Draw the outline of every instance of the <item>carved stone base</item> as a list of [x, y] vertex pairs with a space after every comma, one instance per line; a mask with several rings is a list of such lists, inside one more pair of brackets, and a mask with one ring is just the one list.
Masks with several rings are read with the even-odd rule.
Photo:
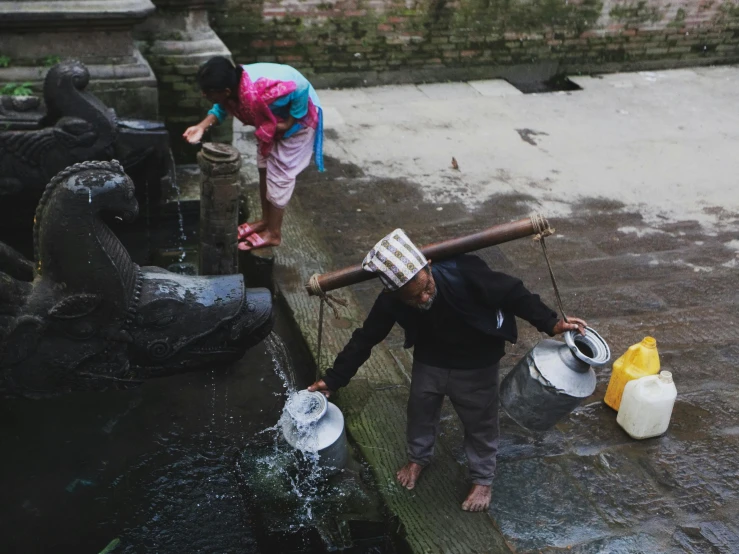
[[229, 275], [237, 272], [237, 248], [235, 233], [238, 226], [241, 158], [238, 150], [230, 146], [210, 143], [205, 143], [197, 158], [202, 173], [200, 203], [200, 272], [204, 275]]
[[[202, 96], [195, 79], [199, 66], [212, 57], [218, 55], [230, 57], [230, 51], [210, 27], [206, 2], [187, 0], [156, 0], [157, 12], [136, 28], [139, 47], [153, 68], [159, 82], [160, 100], [159, 112], [170, 132], [173, 153], [177, 163], [192, 163], [201, 145], [191, 146], [180, 137], [186, 128], [202, 120], [211, 106]], [[202, 139], [204, 141], [231, 143], [232, 128], [230, 122], [215, 127]]]
[[90, 90], [107, 105], [115, 109], [119, 116], [152, 119], [158, 116], [158, 98], [156, 78], [151, 68], [135, 45], [131, 31], [132, 27], [153, 12], [154, 7], [149, 0], [80, 0], [76, 1], [58, 0], [42, 0], [31, 2], [0, 1], [0, 54], [8, 65], [0, 69], [0, 84], [30, 82], [36, 91], [40, 91], [44, 76], [49, 67], [61, 60], [72, 58], [81, 60], [89, 69], [91, 76]]

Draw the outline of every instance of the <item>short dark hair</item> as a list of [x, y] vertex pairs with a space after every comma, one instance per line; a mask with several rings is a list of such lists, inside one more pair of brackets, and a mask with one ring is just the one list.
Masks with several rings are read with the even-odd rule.
[[210, 59], [200, 66], [197, 75], [197, 82], [202, 92], [221, 91], [228, 89], [233, 91], [237, 90], [240, 82], [243, 69], [240, 65], [236, 65], [229, 59], [223, 56], [217, 56]]

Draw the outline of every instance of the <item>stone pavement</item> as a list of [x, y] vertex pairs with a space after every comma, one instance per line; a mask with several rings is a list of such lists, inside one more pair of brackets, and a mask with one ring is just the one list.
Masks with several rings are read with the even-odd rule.
[[[357, 263], [380, 236], [401, 225], [418, 244], [444, 239], [542, 211], [558, 232], [547, 242], [567, 311], [585, 318], [610, 344], [615, 358], [648, 334], [657, 338], [663, 368], [673, 372], [679, 395], [666, 436], [634, 442], [616, 425], [615, 413], [602, 403], [611, 367], [599, 371], [597, 392], [551, 432], [535, 434], [524, 431], [503, 415], [501, 446], [493, 502], [488, 515], [465, 514], [458, 508], [466, 489], [461, 427], [451, 407], [445, 406], [436, 460], [411, 494], [393, 484], [394, 469], [404, 462], [405, 403], [411, 357], [396, 330], [336, 400], [347, 417], [348, 431], [372, 466], [384, 497], [414, 552], [689, 552], [739, 552], [739, 292], [739, 189], [734, 182], [739, 169], [739, 115], [735, 108], [738, 67], [571, 78], [584, 90], [524, 96], [505, 82], [495, 81], [319, 92], [326, 112], [327, 173], [305, 172], [287, 212], [285, 243], [278, 249], [275, 276], [309, 344], [315, 345], [317, 303], [301, 290], [309, 274]], [[552, 290], [539, 247], [528, 239], [479, 252], [492, 267], [516, 275], [554, 306]], [[329, 357], [339, 350], [370, 307], [380, 287], [370, 281], [340, 293], [352, 302], [340, 321], [329, 320], [326, 342]], [[541, 338], [537, 332], [521, 321], [521, 338], [502, 361], [504, 372]], [[235, 129], [246, 158], [254, 156], [243, 129]]]

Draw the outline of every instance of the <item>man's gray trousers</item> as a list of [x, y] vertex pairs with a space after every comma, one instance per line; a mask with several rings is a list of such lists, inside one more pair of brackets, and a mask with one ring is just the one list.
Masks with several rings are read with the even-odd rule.
[[495, 471], [499, 437], [498, 400], [498, 379], [499, 367], [497, 363], [493, 366], [475, 370], [438, 368], [414, 360], [410, 395], [407, 408], [407, 442], [410, 461], [426, 466], [432, 458], [444, 396], [448, 396], [464, 427], [464, 449], [467, 459], [471, 479], [474, 484], [491, 485]]

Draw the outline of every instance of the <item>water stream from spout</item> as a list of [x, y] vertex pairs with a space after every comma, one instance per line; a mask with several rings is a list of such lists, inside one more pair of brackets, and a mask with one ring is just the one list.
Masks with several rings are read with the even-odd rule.
[[274, 371], [282, 381], [285, 388], [285, 394], [288, 396], [296, 392], [296, 381], [291, 358], [287, 347], [281, 337], [273, 331], [268, 335], [264, 341], [266, 348], [272, 359]]
[[145, 191], [146, 213], [146, 259], [151, 263], [153, 249], [152, 248], [151, 225], [151, 207], [150, 188], [149, 177], [147, 174], [145, 181]]
[[210, 438], [209, 443], [209, 447], [212, 454], [213, 450], [213, 437], [216, 425], [216, 373], [215, 369], [210, 369], [211, 383], [211, 389], [212, 393], [211, 400], [211, 412], [210, 427], [209, 436]]
[[[272, 443], [269, 453], [255, 460], [257, 464], [270, 478], [288, 483], [290, 495], [299, 506], [295, 514], [297, 518], [290, 526], [296, 529], [311, 524], [314, 516], [314, 505], [324, 479], [324, 471], [319, 465], [319, 457], [316, 449], [309, 447], [313, 429], [310, 425], [298, 426], [298, 432], [307, 436], [301, 443], [307, 446], [302, 450], [294, 449], [286, 443], [282, 433], [284, 418], [291, 418], [284, 407], [279, 421], [273, 426], [263, 430], [260, 434], [271, 435]], [[274, 371], [283, 383], [284, 390], [277, 394], [284, 397], [286, 406], [289, 400], [296, 392], [296, 378], [289, 351], [281, 337], [273, 332], [263, 341], [272, 359]]]
[[176, 179], [172, 179], [172, 187], [174, 188], [176, 195], [176, 202], [178, 215], [179, 235], [178, 240], [180, 253], [179, 262], [184, 261], [186, 254], [185, 249], [185, 245], [187, 238], [184, 228], [184, 219], [181, 206], [181, 191]]

